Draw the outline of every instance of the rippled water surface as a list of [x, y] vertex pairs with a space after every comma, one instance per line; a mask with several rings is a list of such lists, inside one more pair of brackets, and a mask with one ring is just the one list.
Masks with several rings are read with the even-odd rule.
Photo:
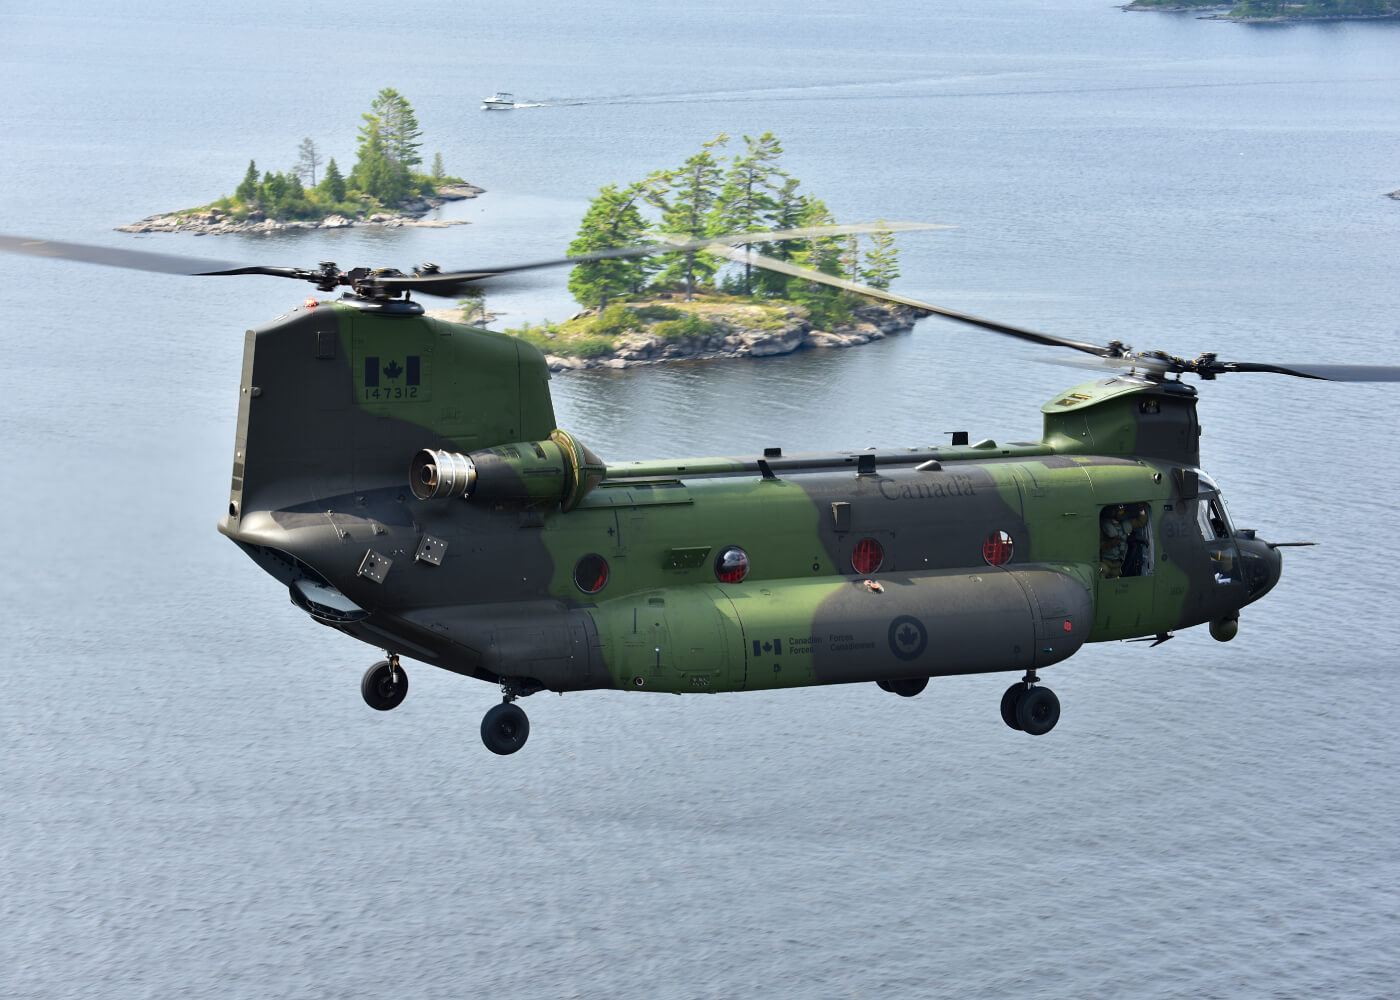
[[[1232, 644], [1185, 632], [1168, 643], [1096, 645], [1046, 674], [1065, 706], [1059, 727], [1041, 740], [1010, 733], [996, 715], [1006, 676], [948, 678], [908, 702], [866, 686], [679, 699], [616, 692], [530, 698], [531, 743], [509, 759], [485, 753], [476, 730], [494, 689], [412, 663], [413, 693], [393, 714], [366, 710], [356, 682], [376, 652], [311, 622], [212, 526], [225, 503], [243, 330], [282, 312], [306, 293], [271, 280], [175, 278], [7, 259], [0, 453], [8, 682], [0, 707], [0, 991], [8, 996], [609, 997], [1390, 997], [1400, 945], [1395, 650], [1400, 639], [1393, 389], [1245, 376], [1202, 385], [1203, 456], [1241, 523], [1272, 539], [1320, 543], [1286, 552], [1283, 583], [1245, 614]], [[1104, 3], [768, 3], [677, 9], [545, 1], [498, 16], [446, 8], [367, 15], [324, 3], [292, 8], [256, 1], [230, 13], [171, 3], [2, 7], [0, 231], [268, 263], [481, 266], [560, 253], [596, 188], [678, 163], [719, 132], [780, 135], [787, 167], [844, 220], [916, 218], [959, 228], [903, 238], [901, 290], [955, 308], [1076, 338], [1247, 360], [1396, 362], [1395, 277], [1400, 188], [1397, 23], [1344, 23], [1263, 28], [1119, 11]], [[940, 443], [949, 429], [1014, 441], [1038, 437], [1040, 402], [1090, 375], [1047, 364], [1037, 349], [927, 319], [912, 334], [851, 351], [555, 378], [558, 419], [607, 460]], [[248, 165], [287, 170], [307, 134], [348, 165], [359, 114], [385, 85], [409, 96], [433, 151], [489, 194], [442, 210], [468, 227], [242, 237], [124, 237], [112, 227], [232, 191]], [[572, 313], [561, 275], [497, 298], [506, 325]], [[483, 116], [478, 99], [502, 87], [540, 107]]]

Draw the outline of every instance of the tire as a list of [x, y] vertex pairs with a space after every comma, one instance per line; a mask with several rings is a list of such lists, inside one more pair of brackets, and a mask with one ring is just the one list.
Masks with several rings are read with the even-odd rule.
[[380, 711], [392, 710], [402, 703], [408, 690], [408, 681], [406, 673], [401, 666], [396, 671], [387, 660], [373, 664], [362, 677], [361, 689], [362, 697], [371, 708]]
[[1000, 709], [1002, 719], [1007, 726], [1014, 730], [1020, 731], [1022, 727], [1017, 718], [1017, 707], [1022, 697], [1028, 689], [1025, 681], [1018, 681], [1006, 690], [1001, 700]]
[[1058, 698], [1050, 689], [1043, 687], [1032, 687], [1021, 698], [1016, 709], [1017, 720], [1023, 730], [1031, 735], [1043, 735], [1053, 729], [1059, 719], [1060, 707]]
[[876, 681], [877, 685], [883, 690], [907, 698], [915, 697], [927, 687], [928, 677], [918, 677], [916, 678], [904, 678]]
[[508, 755], [514, 753], [524, 746], [529, 734], [529, 722], [525, 712], [518, 706], [513, 703], [503, 703], [495, 706], [486, 713], [481, 724], [481, 738], [488, 750], [499, 755]]

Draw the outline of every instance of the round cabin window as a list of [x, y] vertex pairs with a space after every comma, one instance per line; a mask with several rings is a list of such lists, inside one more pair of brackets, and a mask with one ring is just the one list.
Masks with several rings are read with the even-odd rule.
[[717, 579], [723, 583], [739, 583], [745, 579], [749, 571], [750, 566], [748, 554], [741, 548], [734, 546], [730, 546], [723, 549], [718, 555], [715, 562], [715, 571]]
[[1014, 543], [1009, 533], [1003, 530], [999, 530], [988, 535], [984, 543], [983, 554], [985, 561], [991, 566], [1000, 566], [1010, 561], [1014, 550]]
[[576, 565], [574, 572], [574, 582], [581, 591], [587, 594], [595, 594], [602, 590], [609, 580], [609, 568], [607, 562], [600, 556], [596, 554], [588, 554], [581, 558]]
[[875, 573], [883, 563], [884, 551], [880, 542], [872, 538], [864, 538], [857, 542], [851, 556], [851, 564], [856, 573], [864, 575]]

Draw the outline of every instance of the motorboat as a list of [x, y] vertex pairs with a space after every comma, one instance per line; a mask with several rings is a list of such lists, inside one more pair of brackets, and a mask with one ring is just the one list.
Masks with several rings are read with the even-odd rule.
[[498, 91], [490, 97], [483, 99], [482, 110], [508, 110], [513, 109], [516, 105], [515, 99], [511, 93]]

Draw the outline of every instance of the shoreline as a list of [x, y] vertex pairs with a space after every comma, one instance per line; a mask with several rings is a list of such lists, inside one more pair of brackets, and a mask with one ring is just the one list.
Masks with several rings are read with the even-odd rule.
[[136, 233], [176, 232], [204, 235], [277, 232], [295, 230], [336, 229], [373, 226], [392, 228], [409, 226], [440, 228], [469, 224], [469, 220], [423, 220], [423, 216], [449, 202], [475, 198], [485, 190], [468, 183], [443, 185], [432, 197], [407, 203], [394, 210], [381, 210], [363, 218], [351, 218], [337, 213], [319, 220], [288, 220], [268, 219], [256, 212], [242, 220], [235, 220], [221, 209], [213, 208], [202, 211], [165, 213], [150, 216], [136, 223], [118, 227], [114, 231]]
[[[1225, 13], [1201, 13], [1196, 19], [1221, 21], [1242, 24], [1258, 24], [1392, 20], [1400, 19], [1400, 10], [1389, 13], [1374, 15], [1355, 14], [1351, 15], [1316, 15], [1290, 14], [1268, 17], [1233, 17]], [[1131, 2], [1120, 6], [1121, 11], [1182, 13], [1216, 11], [1228, 11], [1237, 5], [1229, 2], [1206, 5], [1159, 6]]]
[[[635, 367], [680, 362], [783, 356], [806, 350], [849, 348], [909, 332], [925, 313], [906, 305], [864, 302], [852, 307], [852, 322], [827, 331], [814, 328], [801, 308], [786, 308], [785, 322], [776, 328], [745, 325], [743, 306], [707, 313], [706, 318], [716, 328], [707, 334], [670, 340], [645, 330], [623, 334], [609, 354], [586, 358], [544, 352], [550, 372], [621, 370]], [[430, 310], [428, 314], [435, 318], [475, 325], [493, 321], [495, 314], [463, 316], [462, 309]]]

